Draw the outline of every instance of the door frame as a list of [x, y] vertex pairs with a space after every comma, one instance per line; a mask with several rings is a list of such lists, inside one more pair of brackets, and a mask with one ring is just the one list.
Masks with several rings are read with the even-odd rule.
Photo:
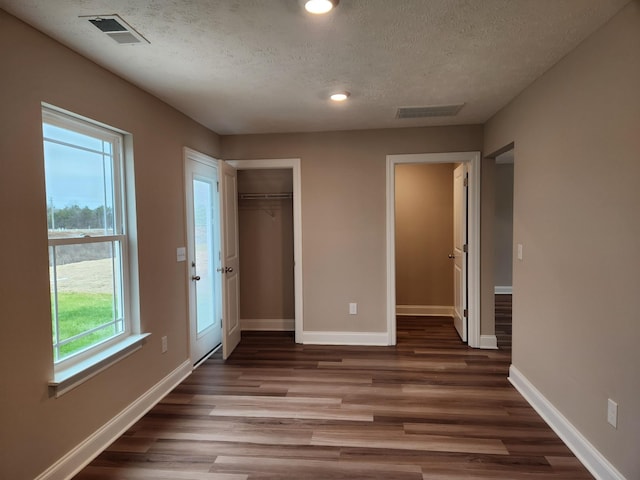
[[238, 170], [263, 169], [292, 169], [293, 183], [293, 216], [294, 250], [294, 295], [295, 309], [294, 313], [295, 317], [295, 343], [302, 343], [303, 339], [303, 310], [302, 245], [301, 177], [300, 158], [291, 158], [287, 159], [265, 159], [243, 160], [227, 160], [226, 162]]
[[396, 290], [395, 286], [396, 274], [395, 249], [395, 165], [402, 164], [468, 163], [468, 196], [467, 209], [468, 219], [467, 238], [468, 246], [467, 267], [468, 323], [467, 334], [469, 347], [481, 348], [480, 321], [480, 178], [481, 156], [479, 151], [465, 152], [406, 154], [386, 155], [386, 226], [387, 300], [387, 332], [389, 345], [396, 345]]
[[[193, 254], [190, 243], [188, 205], [186, 196], [187, 190], [187, 183], [191, 180], [187, 178], [188, 164], [193, 160], [216, 170], [218, 178], [218, 182], [220, 181], [218, 159], [202, 153], [188, 147], [183, 147], [183, 183], [185, 187], [184, 197], [185, 199], [185, 217], [186, 247], [186, 256], [185, 260], [187, 265], [186, 271], [187, 289], [187, 322], [189, 359], [194, 367], [199, 365], [211, 355], [223, 347], [224, 339], [224, 334], [221, 335], [221, 342], [219, 346], [214, 348], [210, 353], [201, 359], [193, 358], [192, 343], [192, 315], [195, 315], [195, 307], [192, 296], [192, 269], [189, 260]], [[214, 275], [218, 283], [217, 294], [217, 300], [221, 303], [216, 308], [223, 309], [222, 286], [218, 275]], [[219, 224], [219, 236], [223, 225]], [[221, 248], [221, 238], [218, 238], [218, 243]], [[218, 198], [218, 207], [222, 199]], [[193, 364], [197, 361], [198, 365]]]

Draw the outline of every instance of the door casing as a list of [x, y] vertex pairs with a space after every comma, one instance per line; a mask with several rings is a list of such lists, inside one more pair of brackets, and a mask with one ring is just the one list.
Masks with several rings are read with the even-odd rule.
[[400, 164], [459, 163], [467, 163], [469, 176], [468, 187], [468, 268], [467, 272], [468, 290], [468, 345], [475, 348], [481, 348], [480, 333], [480, 173], [481, 159], [480, 152], [453, 152], [449, 153], [434, 153], [386, 155], [386, 178], [387, 182], [386, 195], [386, 247], [387, 281], [387, 329], [388, 345], [396, 345], [396, 301], [395, 278], [396, 274], [395, 255], [395, 165]]

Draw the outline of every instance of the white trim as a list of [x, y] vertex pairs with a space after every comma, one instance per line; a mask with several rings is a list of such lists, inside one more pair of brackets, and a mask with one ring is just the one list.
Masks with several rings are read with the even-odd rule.
[[215, 158], [188, 147], [184, 146], [183, 149], [183, 166], [187, 164], [191, 160], [196, 161], [208, 166], [218, 169], [218, 159]]
[[499, 294], [512, 294], [512, 286], [495, 286], [494, 288], [494, 292], [496, 295]]
[[303, 343], [303, 279], [302, 246], [302, 206], [301, 171], [301, 161], [298, 157], [288, 159], [268, 159], [246, 160], [228, 160], [227, 162], [238, 170], [259, 169], [291, 168], [293, 176], [293, 218], [294, 240], [294, 291], [295, 313], [295, 343]]
[[498, 349], [497, 340], [497, 339], [496, 335], [481, 335], [480, 338], [480, 348], [483, 349]]
[[240, 322], [242, 331], [295, 331], [295, 319], [241, 319]]
[[454, 152], [456, 153], [387, 155], [386, 163], [387, 167], [386, 210], [386, 238], [387, 250], [386, 254], [387, 274], [387, 345], [396, 345], [396, 310], [395, 273], [395, 165], [400, 164], [431, 163], [461, 163], [468, 162], [469, 169], [468, 202], [468, 270], [467, 274], [468, 282], [468, 345], [475, 348], [481, 348], [480, 333], [480, 179], [481, 156], [479, 152]]
[[511, 364], [509, 372], [509, 380], [525, 399], [555, 432], [596, 479], [601, 480], [627, 480], [578, 430], [515, 366]]
[[305, 331], [302, 335], [303, 344], [330, 345], [348, 345], [371, 346], [384, 346], [388, 345], [388, 336], [387, 332], [343, 332]]
[[453, 306], [432, 305], [396, 305], [396, 315], [403, 316], [453, 316], [454, 308]]
[[123, 359], [134, 353], [142, 347], [147, 337], [152, 334], [149, 333], [129, 335], [117, 343], [105, 349], [78, 363], [76, 363], [67, 368], [57, 370], [54, 374], [53, 378], [48, 384], [55, 397], [57, 398], [85, 382], [96, 375]]
[[70, 479], [75, 475], [128, 429], [169, 393], [176, 386], [189, 376], [192, 370], [191, 362], [187, 360], [178, 367], [95, 432], [61, 458], [36, 478], [36, 480], [51, 480]]

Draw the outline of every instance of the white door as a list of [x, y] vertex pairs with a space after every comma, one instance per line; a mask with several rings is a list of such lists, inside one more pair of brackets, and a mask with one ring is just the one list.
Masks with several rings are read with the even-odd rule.
[[454, 325], [463, 342], [467, 342], [467, 283], [466, 276], [467, 264], [466, 260], [467, 216], [467, 189], [465, 183], [467, 172], [466, 164], [463, 163], [454, 169], [453, 188], [454, 196], [453, 200], [454, 212], [454, 236], [453, 253], [449, 256], [453, 259], [454, 279]]
[[220, 161], [220, 186], [222, 230], [222, 262], [221, 269], [223, 304], [223, 358], [227, 359], [240, 341], [241, 335], [239, 312], [239, 253], [237, 199], [237, 170], [225, 162]]
[[221, 344], [222, 338], [222, 290], [221, 279], [217, 270], [220, 266], [220, 213], [218, 189], [218, 167], [215, 160], [195, 152], [186, 152], [185, 164], [188, 252], [187, 256], [189, 277], [189, 308], [191, 360], [194, 365]]

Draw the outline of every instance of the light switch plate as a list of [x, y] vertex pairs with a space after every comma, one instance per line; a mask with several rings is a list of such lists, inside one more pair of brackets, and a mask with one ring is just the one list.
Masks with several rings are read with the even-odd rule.
[[186, 261], [186, 247], [178, 247], [176, 251], [176, 254], [177, 262], [181, 262]]
[[523, 260], [523, 245], [521, 244], [517, 244], [517, 256], [518, 260]]
[[357, 303], [349, 303], [349, 314], [354, 315], [358, 314], [357, 313]]

